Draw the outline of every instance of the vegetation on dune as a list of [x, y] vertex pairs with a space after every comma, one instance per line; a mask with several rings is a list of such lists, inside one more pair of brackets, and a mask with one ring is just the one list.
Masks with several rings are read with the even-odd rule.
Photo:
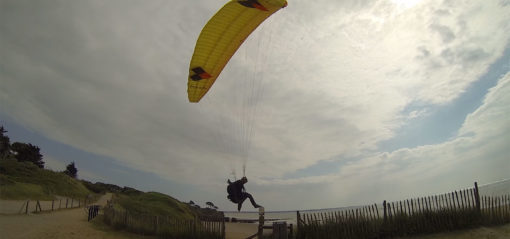
[[114, 202], [120, 207], [130, 212], [130, 213], [145, 214], [161, 216], [168, 216], [172, 218], [187, 219], [192, 219], [195, 214], [189, 206], [167, 195], [156, 192], [146, 192], [148, 193], [132, 190], [131, 190], [116, 194]]
[[206, 202], [207, 208], [202, 208], [193, 202], [185, 203], [165, 194], [154, 192], [143, 192], [133, 188], [98, 182], [94, 183], [84, 180], [77, 180], [78, 169], [72, 161], [63, 172], [55, 172], [44, 168], [43, 156], [37, 146], [30, 144], [16, 142], [11, 145], [9, 137], [5, 135], [7, 131], [1, 126], [0, 131], [0, 199], [39, 200], [53, 200], [58, 195], [77, 199], [86, 197], [93, 194], [115, 193], [111, 202], [105, 209], [101, 220], [114, 229], [122, 229], [140, 234], [158, 235], [168, 238], [221, 238], [222, 233], [223, 213], [217, 211], [217, 207], [211, 202]]
[[77, 174], [78, 170], [76, 169], [75, 164], [74, 162], [73, 162], [68, 165], [67, 165], [66, 169], [63, 173], [73, 178], [77, 178]]
[[74, 166], [74, 162], [68, 166], [66, 171], [62, 172], [55, 172], [44, 168], [43, 156], [40, 152], [40, 148], [29, 143], [15, 142], [11, 144], [9, 137], [4, 133], [8, 132], [0, 125], [0, 198], [5, 199], [14, 199], [51, 200], [58, 196], [64, 196], [74, 198], [83, 198], [92, 193], [80, 181], [75, 179], [78, 171]]
[[56, 195], [77, 198], [83, 198], [92, 193], [78, 180], [72, 178], [61, 172], [56, 172], [40, 168], [36, 165], [28, 161], [20, 162], [12, 158], [4, 158], [0, 160], [0, 198], [5, 199], [25, 199], [29, 198], [35, 200], [49, 200], [54, 199]]
[[193, 203], [183, 203], [172, 197], [158, 192], [144, 192], [128, 187], [120, 187], [116, 185], [98, 182], [94, 183], [84, 180], [76, 180], [78, 171], [74, 162], [70, 163], [63, 172], [55, 172], [44, 168], [43, 156], [37, 146], [27, 143], [16, 142], [12, 143], [6, 134], [7, 130], [0, 126], [0, 199], [12, 199], [53, 200], [57, 195], [75, 198], [83, 198], [93, 193], [102, 194], [109, 192], [114, 193], [114, 202], [117, 209], [129, 211], [130, 213], [160, 216], [167, 216], [171, 218], [190, 219], [196, 217], [215, 216], [219, 213], [213, 203], [207, 201], [208, 208], [203, 209]]

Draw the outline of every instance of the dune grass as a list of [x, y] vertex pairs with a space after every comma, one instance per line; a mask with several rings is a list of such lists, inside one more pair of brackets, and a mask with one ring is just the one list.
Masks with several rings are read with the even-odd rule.
[[155, 215], [164, 216], [168, 216], [172, 218], [187, 219], [194, 219], [194, 212], [189, 207], [189, 206], [167, 195], [156, 192], [148, 192], [146, 193], [137, 191], [139, 192], [123, 193], [117, 194], [114, 199], [118, 209], [121, 208], [130, 212], [130, 213]]
[[56, 172], [49, 170], [40, 168], [30, 162], [19, 162], [14, 159], [0, 159], [0, 198], [13, 200], [20, 199], [45, 200], [54, 200], [56, 195], [74, 198], [84, 198], [91, 193], [81, 182], [61, 172]]

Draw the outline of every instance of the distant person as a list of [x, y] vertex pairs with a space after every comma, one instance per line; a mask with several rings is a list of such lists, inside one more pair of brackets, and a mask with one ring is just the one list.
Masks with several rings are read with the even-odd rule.
[[241, 178], [241, 179], [234, 182], [231, 182], [229, 178], [228, 182], [227, 191], [229, 195], [226, 197], [234, 203], [238, 203], [238, 211], [240, 211], [242, 207], [243, 202], [249, 197], [250, 201], [254, 208], [258, 208], [262, 206], [256, 204], [252, 195], [246, 192], [244, 186], [248, 181], [249, 180], [245, 177]]

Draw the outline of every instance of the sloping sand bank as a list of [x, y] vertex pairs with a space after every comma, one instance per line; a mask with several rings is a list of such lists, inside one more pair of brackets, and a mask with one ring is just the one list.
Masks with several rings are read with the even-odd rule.
[[510, 239], [510, 224], [505, 224], [507, 225], [492, 227], [483, 227], [452, 232], [427, 235], [411, 237], [405, 237], [400, 239]]

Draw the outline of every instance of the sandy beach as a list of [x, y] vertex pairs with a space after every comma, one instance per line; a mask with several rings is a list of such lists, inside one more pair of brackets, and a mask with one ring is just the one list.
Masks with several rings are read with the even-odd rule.
[[[86, 220], [86, 215], [83, 209], [71, 209], [53, 213], [46, 213], [34, 215], [0, 215], [0, 230], [2, 237], [7, 239], [14, 238], [40, 238], [45, 239], [56, 238], [60, 238], [64, 239], [69, 238], [79, 239], [92, 238], [117, 239], [126, 238], [157, 238], [120, 231], [114, 231], [108, 228], [98, 228]], [[479, 228], [446, 233], [442, 233], [406, 238], [419, 239], [506, 239], [510, 238], [510, 224], [494, 227], [483, 227]], [[226, 239], [243, 239], [257, 232], [257, 224], [247, 223], [226, 223]], [[265, 234], [270, 233], [270, 230], [265, 230]]]
[[400, 239], [510, 239], [510, 224], [505, 225], [498, 226], [492, 227], [482, 227], [471, 229], [455, 231], [454, 232], [440, 233], [427, 235], [411, 237], [405, 237]]
[[252, 223], [225, 223], [226, 237], [226, 239], [237, 239], [246, 238], [256, 233], [257, 233], [258, 228], [258, 224]]
[[[122, 231], [115, 231], [107, 226], [100, 223], [92, 223], [87, 221], [86, 212], [83, 208], [56, 211], [52, 213], [45, 213], [24, 215], [0, 215], [0, 232], [3, 238], [40, 238], [44, 239], [57, 238], [73, 238], [77, 239], [94, 238], [155, 238], [157, 237], [144, 236]], [[477, 239], [481, 238], [492, 239], [510, 239], [510, 224], [505, 225], [493, 227], [483, 227], [472, 229], [446, 233], [442, 233], [413, 237], [408, 237], [415, 239]], [[227, 222], [225, 226], [226, 232], [226, 239], [243, 239], [256, 233], [258, 229], [258, 223], [235, 223]], [[111, 195], [106, 195], [98, 201], [98, 204], [104, 205]], [[272, 230], [266, 229], [263, 234], [270, 234]]]

